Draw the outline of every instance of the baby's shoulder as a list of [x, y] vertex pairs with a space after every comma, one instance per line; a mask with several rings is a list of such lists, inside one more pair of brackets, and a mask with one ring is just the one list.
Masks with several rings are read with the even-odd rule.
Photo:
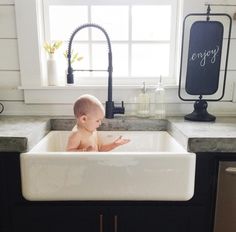
[[72, 131], [76, 132], [77, 130], [78, 132], [78, 126], [76, 124], [72, 129]]

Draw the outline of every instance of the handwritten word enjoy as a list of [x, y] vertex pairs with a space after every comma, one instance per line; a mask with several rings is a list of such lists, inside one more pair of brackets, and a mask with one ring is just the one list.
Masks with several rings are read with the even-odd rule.
[[208, 50], [204, 50], [204, 52], [193, 53], [190, 59], [190, 61], [193, 61], [201, 59], [200, 60], [200, 66], [204, 67], [206, 63], [206, 59], [209, 58], [210, 58], [210, 61], [212, 64], [215, 63], [216, 59], [216, 56], [219, 51], [219, 47], [217, 44], [216, 49]]

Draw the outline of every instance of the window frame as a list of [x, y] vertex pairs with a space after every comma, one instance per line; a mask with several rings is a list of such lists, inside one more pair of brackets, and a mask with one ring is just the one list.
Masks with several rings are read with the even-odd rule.
[[[19, 61], [21, 73], [21, 85], [19, 88], [24, 90], [25, 99], [25, 103], [42, 103], [45, 101], [40, 99], [40, 95], [37, 91], [37, 98], [33, 97], [31, 101], [31, 96], [34, 95], [36, 90], [41, 91], [44, 95], [46, 90], [51, 91], [55, 91], [56, 94], [63, 90], [67, 89], [70, 96], [66, 102], [59, 99], [50, 103], [70, 103], [73, 101], [75, 94], [71, 94], [70, 89], [79, 89], [79, 86], [70, 87], [66, 86], [60, 87], [62, 86], [55, 87], [47, 86], [46, 65], [46, 54], [42, 47], [45, 36], [45, 29], [43, 11], [44, 7], [43, 0], [15, 0], [16, 19], [18, 40]], [[173, 73], [170, 78], [165, 79], [166, 84], [176, 88], [178, 79], [177, 55], [179, 49], [178, 45], [179, 31], [180, 11], [180, 7], [181, 1], [173, 0], [168, 0], [175, 2], [176, 12], [175, 18], [177, 19], [173, 28], [174, 29], [170, 34], [174, 34], [177, 39], [172, 48], [169, 49], [173, 51], [173, 57], [170, 61], [170, 67], [172, 67]], [[135, 78], [135, 80], [129, 80], [122, 78], [113, 81], [114, 88], [120, 88], [120, 86], [126, 86], [126, 89], [135, 89], [139, 88], [143, 81], [143, 78]], [[96, 86], [99, 88], [106, 88], [107, 84], [102, 81], [100, 83], [99, 78], [89, 78], [86, 82], [81, 85], [91, 87], [92, 90]], [[144, 78], [148, 85], [156, 85], [157, 79], [155, 78]], [[144, 0], [128, 0], [132, 3], [133, 2], [137, 4], [141, 3], [144, 4]], [[111, 2], [119, 1], [119, 4], [127, 4], [127, 0], [112, 0]], [[84, 3], [92, 2], [92, 0], [80, 0], [86, 2]], [[157, 0], [148, 0], [148, 3], [155, 2]], [[165, 3], [165, 0], [157, 1]], [[93, 84], [95, 79], [96, 79], [96, 85]], [[62, 2], [66, 2], [66, 0], [59, 0]], [[105, 2], [101, 0], [100, 3]]]
[[[106, 0], [99, 1], [89, 0], [79, 0], [79, 4], [77, 0], [43, 0], [45, 30], [44, 32], [46, 41], [50, 41], [49, 14], [49, 5], [75, 5], [77, 4], [82, 6], [84, 5], [88, 6], [88, 12], [89, 22], [91, 19], [91, 6], [101, 6], [105, 5], [114, 6], [112, 5], [121, 6], [129, 6], [129, 13], [128, 18], [129, 22], [129, 28], [131, 28], [132, 16], [130, 5], [138, 6], [139, 4], [148, 6], [151, 5], [163, 5], [170, 4], [172, 8], [172, 14], [171, 25], [174, 25], [177, 14], [177, 0], [155, 0], [135, 1], [131, 0], [127, 1], [113, 0], [108, 1]], [[174, 79], [176, 69], [174, 61], [176, 57], [176, 42], [174, 39], [175, 35], [176, 37], [177, 25], [172, 27], [170, 34], [170, 39], [166, 40], [133, 40], [131, 35], [131, 31], [128, 32], [129, 34], [127, 41], [119, 40], [111, 41], [112, 44], [127, 44], [128, 48], [128, 76], [122, 77], [117, 77], [113, 78], [115, 83], [126, 84], [136, 84], [141, 82], [145, 78], [146, 83], [153, 83], [157, 82], [157, 76], [143, 76], [139, 77], [135, 76], [131, 76], [131, 72], [132, 66], [131, 64], [132, 56], [131, 46], [137, 44], [143, 44], [147, 45], [156, 44], [166, 44], [170, 45], [169, 58], [169, 77], [164, 77], [166, 83], [175, 83], [175, 77]], [[104, 77], [89, 77], [90, 81], [94, 81], [96, 83], [104, 83]], [[87, 84], [87, 77], [82, 78], [78, 81], [81, 83]], [[93, 40], [96, 43], [103, 44], [105, 43], [99, 40], [97, 41]], [[91, 51], [91, 47], [89, 49], [89, 56], [92, 57]], [[89, 41], [91, 41], [91, 33], [89, 33]], [[80, 43], [87, 43], [87, 41], [80, 41]], [[89, 42], [89, 47], [91, 44]], [[92, 59], [90, 58], [90, 63]], [[93, 67], [89, 67], [90, 69]]]

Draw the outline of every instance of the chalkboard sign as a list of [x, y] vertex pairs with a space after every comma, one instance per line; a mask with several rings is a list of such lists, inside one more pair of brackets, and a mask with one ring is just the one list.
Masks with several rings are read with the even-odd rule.
[[187, 93], [191, 95], [209, 95], [213, 94], [217, 91], [219, 82], [219, 77], [221, 61], [221, 57], [223, 36], [223, 26], [221, 22], [217, 21], [197, 21], [192, 24], [190, 31], [189, 44], [187, 67], [186, 79], [185, 88]]

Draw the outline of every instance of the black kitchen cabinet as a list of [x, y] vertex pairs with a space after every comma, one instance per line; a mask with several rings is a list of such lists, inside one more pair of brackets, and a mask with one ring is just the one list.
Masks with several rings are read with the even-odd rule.
[[167, 207], [163, 206], [133, 206], [135, 207], [129, 206], [131, 207], [122, 207], [114, 208], [116, 207], [111, 208], [110, 218], [111, 226], [111, 231], [126, 232], [132, 231], [139, 232], [148, 231], [171, 232], [175, 231], [176, 232], [189, 232], [189, 216], [186, 210], [171, 206]]
[[13, 232], [31, 231], [36, 232], [53, 232], [51, 231], [64, 232], [68, 231], [72, 232], [74, 231], [89, 232], [100, 232], [100, 225], [103, 215], [95, 208], [91, 207], [87, 207], [79, 206], [81, 207], [67, 206], [61, 206], [60, 204], [55, 206], [44, 205], [34, 206], [36, 205], [22, 206], [17, 206], [12, 209], [12, 220]]
[[116, 206], [114, 207], [111, 201], [109, 205], [96, 207], [92, 206], [63, 206], [59, 203], [53, 206], [49, 204], [36, 206], [35, 205], [14, 207], [12, 211], [12, 232], [31, 231], [38, 232], [43, 231], [47, 232], [52, 231], [70, 231], [93, 232], [128, 232], [132, 231], [139, 232], [147, 231], [170, 232], [195, 232], [204, 231], [204, 223], [201, 222], [201, 218], [204, 211], [201, 207], [196, 209], [190, 207], [160, 206], [134, 206]]
[[0, 213], [1, 217], [0, 222], [0, 226], [1, 232], [31, 232], [66, 231], [95, 232], [142, 232], [146, 231], [171, 232], [212, 232], [213, 228], [216, 186], [217, 184], [218, 156], [223, 154], [203, 153], [197, 153], [195, 189], [195, 193], [192, 199], [188, 201], [177, 202], [139, 201], [86, 201], [43, 202], [29, 201], [25, 200], [21, 193], [20, 168], [19, 153], [2, 153], [0, 156], [0, 182], [1, 186], [0, 195]]
[[[16, 173], [20, 172], [18, 170], [14, 170], [16, 166], [14, 165], [17, 164], [18, 166], [18, 158], [19, 154], [10, 152], [8, 153], [0, 153], [0, 231], [3, 232], [7, 231], [5, 232], [12, 231], [10, 230], [11, 222], [11, 206], [12, 204], [10, 200], [10, 196], [15, 194], [14, 187], [18, 188], [20, 185], [15, 183], [20, 182], [18, 175], [16, 177], [15, 174]], [[9, 176], [7, 172], [11, 172], [11, 170], [13, 175]], [[16, 191], [16, 195], [14, 197], [18, 195]], [[13, 177], [15, 178], [10, 178]], [[16, 184], [17, 186], [14, 185]]]
[[3, 215], [4, 217], [3, 210], [3, 204], [2, 206], [3, 200], [3, 195], [4, 197], [3, 190], [4, 179], [3, 177], [2, 162], [0, 158], [0, 231], [4, 230], [3, 229]]

